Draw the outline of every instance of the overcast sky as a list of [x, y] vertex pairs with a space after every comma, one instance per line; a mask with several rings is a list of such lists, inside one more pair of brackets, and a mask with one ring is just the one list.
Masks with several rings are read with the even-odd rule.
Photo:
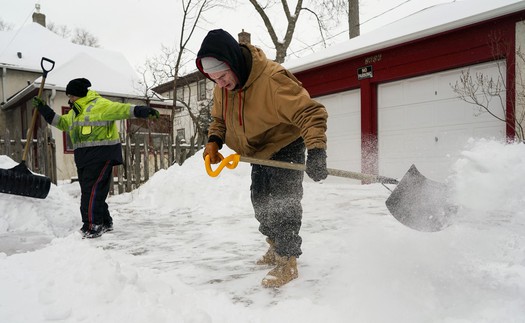
[[[70, 29], [83, 28], [95, 36], [102, 48], [122, 52], [134, 67], [141, 65], [150, 57], [160, 54], [162, 44], [173, 48], [178, 42], [182, 8], [180, 0], [98, 0], [82, 1], [60, 0], [0, 0], [0, 18], [15, 29], [32, 22], [32, 15], [36, 3], [40, 4], [41, 12], [46, 15], [46, 22], [58, 25], [67, 25]], [[199, 24], [189, 48], [196, 52], [204, 36], [211, 29], [222, 28], [235, 36], [243, 29], [252, 34], [252, 42], [265, 50], [269, 57], [273, 59], [275, 53], [262, 21], [247, 0], [238, 0], [235, 8], [218, 8], [206, 13], [207, 20]], [[361, 0], [360, 8], [361, 14], [361, 34], [434, 4], [455, 1], [453, 0]], [[312, 17], [303, 11], [299, 20], [299, 27], [300, 32], [296, 32], [289, 51], [289, 57], [307, 55], [310, 51], [301, 49], [320, 40]], [[331, 39], [331, 42], [341, 42], [347, 34], [343, 32], [341, 36]], [[333, 34], [343, 31], [347, 28], [344, 22], [340, 29], [333, 29]], [[285, 16], [275, 16], [276, 21], [283, 21]]]

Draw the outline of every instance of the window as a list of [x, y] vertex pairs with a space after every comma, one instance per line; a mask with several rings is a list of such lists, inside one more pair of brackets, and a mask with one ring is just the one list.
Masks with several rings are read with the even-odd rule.
[[198, 82], [198, 91], [197, 96], [198, 94], [198, 100], [205, 100], [206, 98], [206, 80], [201, 80], [199, 81]]
[[161, 114], [158, 120], [154, 120], [144, 119], [128, 119], [128, 132], [133, 133], [169, 133], [171, 128], [170, 125], [170, 116]]
[[180, 140], [184, 140], [185, 142], [185, 130], [184, 128], [180, 128], [176, 130], [177, 134], [177, 136]]
[[[63, 142], [63, 148], [64, 154], [70, 154], [74, 153], [74, 150], [69, 133], [70, 132], [64, 131], [62, 132]], [[62, 115], [64, 115], [68, 113], [71, 109], [69, 106], [63, 106], [62, 109]]]
[[[177, 92], [177, 96], [179, 100], [184, 100], [184, 95], [185, 93], [184, 86], [180, 87], [178, 87]], [[172, 96], [171, 98], [173, 98]]]
[[151, 140], [153, 145], [160, 145], [160, 140], [165, 137], [168, 136], [172, 128], [171, 125], [170, 116], [168, 115], [161, 114], [158, 120], [140, 119], [127, 119], [128, 128], [127, 126], [127, 132], [137, 138], [147, 137]]

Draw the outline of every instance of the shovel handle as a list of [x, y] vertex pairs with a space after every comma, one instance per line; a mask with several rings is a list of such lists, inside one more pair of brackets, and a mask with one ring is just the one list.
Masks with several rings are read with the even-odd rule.
[[[42, 80], [39, 89], [38, 93], [38, 97], [41, 98], [43, 91], [47, 74], [54, 68], [55, 62], [43, 56], [41, 60], [42, 76]], [[29, 148], [29, 144], [32, 140], [33, 132], [39, 114], [37, 109], [34, 109], [31, 124], [27, 131], [26, 139], [26, 143], [24, 149], [22, 157], [22, 161], [23, 163], [26, 159]], [[51, 64], [50, 68], [46, 69], [44, 65], [44, 61], [45, 61]]]
[[[291, 163], [272, 160], [266, 160], [241, 156], [237, 154], [233, 154], [225, 158], [220, 153], [221, 162], [215, 171], [211, 170], [209, 156], [206, 156], [205, 160], [207, 173], [214, 178], [221, 172], [224, 167], [232, 169], [236, 167], [239, 161], [266, 166], [302, 171], [306, 171], [306, 166], [303, 164]], [[327, 168], [328, 174], [332, 176], [348, 178], [365, 181], [387, 184], [398, 184], [399, 182], [395, 179], [377, 175], [367, 174], [343, 170]]]

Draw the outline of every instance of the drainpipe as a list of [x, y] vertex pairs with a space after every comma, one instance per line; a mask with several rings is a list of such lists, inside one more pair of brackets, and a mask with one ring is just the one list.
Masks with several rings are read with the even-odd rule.
[[49, 103], [50, 107], [54, 107], [54, 100], [56, 96], [56, 91], [57, 93], [56, 89], [52, 89], [51, 92], [50, 101]]
[[1, 102], [3, 103], [5, 102], [6, 94], [6, 84], [5, 86], [7, 70], [6, 67], [2, 67], [2, 80], [1, 78], [2, 86], [2, 95]]

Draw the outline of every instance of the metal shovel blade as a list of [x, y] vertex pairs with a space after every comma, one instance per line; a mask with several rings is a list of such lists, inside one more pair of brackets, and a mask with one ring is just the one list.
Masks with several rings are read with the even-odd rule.
[[440, 231], [449, 225], [450, 216], [456, 213], [457, 209], [449, 200], [450, 194], [449, 190], [445, 184], [433, 181], [428, 179], [420, 173], [413, 164], [386, 201], [386, 205], [391, 214], [401, 223], [411, 228], [419, 231], [432, 232]]

